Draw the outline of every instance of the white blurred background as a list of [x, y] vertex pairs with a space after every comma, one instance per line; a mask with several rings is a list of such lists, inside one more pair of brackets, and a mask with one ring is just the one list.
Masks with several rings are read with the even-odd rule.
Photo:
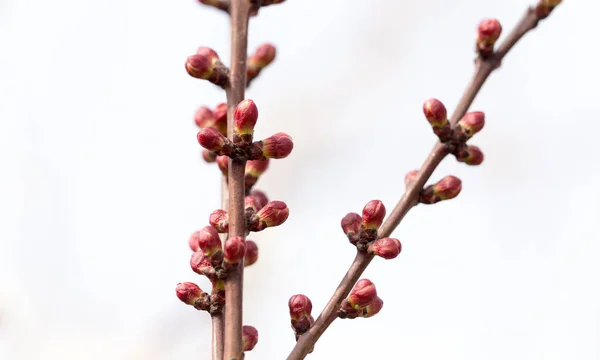
[[[209, 286], [189, 268], [188, 234], [206, 225], [209, 213], [219, 205], [219, 176], [215, 166], [201, 162], [192, 117], [196, 107], [224, 102], [223, 93], [210, 84], [188, 77], [182, 64], [198, 45], [212, 46], [228, 62], [229, 25], [225, 15], [192, 1], [151, 1], [0, 0], [0, 360], [49, 359], [209, 359], [210, 317], [180, 303], [173, 293], [177, 281], [194, 281]], [[473, 140], [487, 154], [483, 166], [474, 169], [449, 158], [434, 175], [434, 180], [451, 173], [463, 178], [463, 193], [453, 201], [414, 209], [394, 234], [403, 241], [403, 253], [393, 261], [376, 260], [365, 275], [375, 282], [386, 306], [372, 319], [336, 321], [319, 342], [310, 359], [565, 359], [600, 360], [600, 229], [600, 166], [597, 162], [599, 123], [597, 24], [600, 2], [589, 0], [568, 0], [512, 51], [481, 92], [472, 109], [487, 112], [487, 128]], [[260, 261], [246, 271], [244, 322], [258, 327], [261, 339], [247, 359], [284, 359], [294, 343], [287, 313], [287, 299], [295, 292], [310, 295], [318, 314], [350, 263], [354, 254], [338, 224], [347, 211], [359, 212], [368, 200], [381, 198], [390, 210], [403, 192], [403, 175], [421, 164], [435, 140], [420, 110], [423, 100], [437, 96], [452, 110], [472, 73], [475, 26], [484, 17], [498, 17], [507, 32], [534, 0], [479, 1], [291, 0], [265, 9], [250, 24], [250, 50], [267, 41], [278, 45], [277, 61], [262, 74], [246, 95], [259, 105], [258, 138], [281, 130], [294, 136], [295, 150], [287, 160], [274, 161], [257, 187], [288, 204], [292, 212], [286, 225], [253, 236], [260, 246]]]

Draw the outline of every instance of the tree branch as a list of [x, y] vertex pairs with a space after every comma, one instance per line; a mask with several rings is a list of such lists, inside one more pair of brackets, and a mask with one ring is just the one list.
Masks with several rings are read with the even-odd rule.
[[[300, 336], [295, 346], [289, 355], [287, 360], [297, 360], [304, 359], [324, 332], [336, 318], [342, 302], [347, 297], [354, 285], [372, 260], [374, 256], [359, 251], [350, 267], [329, 301], [313, 325], [304, 335]], [[476, 67], [474, 75], [458, 104], [451, 118], [451, 124], [455, 125], [466, 113], [486, 80], [493, 71], [499, 67], [503, 58], [522, 37], [529, 31], [535, 28], [543, 17], [538, 14], [534, 8], [529, 8], [516, 26], [501, 44], [493, 55], [485, 59], [479, 57], [476, 61]], [[434, 147], [421, 167], [416, 178], [407, 188], [403, 196], [379, 230], [378, 238], [389, 237], [411, 208], [418, 204], [419, 194], [435, 169], [449, 153], [439, 141]]]
[[[234, 111], [237, 104], [243, 100], [246, 86], [247, 37], [250, 3], [246, 0], [233, 0], [230, 4], [231, 28], [231, 56], [230, 85], [227, 89], [228, 123], [227, 131], [229, 139], [233, 141], [234, 123]], [[224, 360], [243, 360], [243, 348], [242, 333], [243, 319], [242, 315], [243, 307], [243, 272], [244, 264], [242, 260], [225, 281], [225, 337]], [[229, 198], [229, 237], [238, 236], [245, 237], [246, 233], [244, 206], [245, 188], [244, 180], [246, 160], [230, 159], [228, 172]]]

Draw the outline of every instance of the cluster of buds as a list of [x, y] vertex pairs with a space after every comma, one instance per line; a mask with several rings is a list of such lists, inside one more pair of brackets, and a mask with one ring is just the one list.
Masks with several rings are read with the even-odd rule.
[[228, 81], [229, 70], [221, 61], [218, 55], [214, 50], [207, 47], [199, 47], [194, 55], [189, 56], [186, 61], [185, 66], [186, 70], [190, 76], [200, 79], [207, 80], [210, 82], [223, 88], [227, 87]]
[[[225, 136], [227, 135], [227, 106], [225, 103], [221, 103], [213, 110], [212, 110], [205, 106], [198, 107], [194, 117], [195, 124], [202, 129], [209, 128], [213, 128], [215, 129]], [[206, 162], [215, 162], [217, 157], [216, 153], [205, 148], [202, 154], [203, 158]]]
[[248, 57], [247, 62], [247, 69], [246, 73], [247, 79], [247, 86], [249, 86], [252, 80], [256, 78], [265, 67], [272, 63], [275, 58], [276, 54], [276, 48], [271, 44], [267, 43], [260, 46], [256, 49], [255, 53]]
[[[258, 110], [255, 104], [252, 100], [244, 100], [237, 105], [234, 114], [234, 130], [233, 141], [229, 139], [215, 128], [211, 127], [205, 128], [200, 130], [197, 135], [197, 139], [200, 145], [206, 149], [219, 155], [237, 159], [266, 161], [268, 159], [279, 159], [287, 157], [291, 152], [293, 148], [293, 141], [289, 135], [282, 133], [278, 133], [261, 141], [253, 142], [254, 128], [258, 118]], [[255, 166], [251, 171], [257, 170], [261, 173], [267, 168], [264, 162], [259, 166]], [[224, 170], [224, 166], [220, 168]]]
[[500, 36], [502, 31], [502, 27], [497, 19], [483, 19], [479, 24], [477, 30], [476, 50], [481, 57], [485, 59], [493, 55], [494, 50], [494, 46], [496, 42]]
[[341, 227], [351, 243], [355, 245], [359, 251], [366, 251], [370, 254], [379, 256], [385, 259], [393, 259], [401, 252], [401, 244], [398, 239], [388, 238], [377, 238], [379, 228], [382, 224], [386, 214], [386, 208], [380, 200], [372, 200], [365, 205], [362, 212], [362, 216], [356, 213], [348, 213], [341, 221]]
[[361, 279], [356, 284], [346, 299], [342, 302], [341, 307], [338, 312], [338, 317], [344, 319], [353, 319], [359, 317], [367, 318], [375, 315], [380, 312], [383, 306], [383, 300], [377, 296], [376, 286], [369, 279]]
[[549, 16], [553, 9], [557, 6], [563, 1], [561, 0], [539, 0], [538, 4], [536, 5], [535, 10], [536, 14], [539, 19], [543, 19]]
[[306, 295], [298, 294], [291, 297], [288, 302], [291, 325], [297, 340], [303, 334], [309, 330], [314, 323], [314, 319], [311, 314], [312, 308], [312, 302]]

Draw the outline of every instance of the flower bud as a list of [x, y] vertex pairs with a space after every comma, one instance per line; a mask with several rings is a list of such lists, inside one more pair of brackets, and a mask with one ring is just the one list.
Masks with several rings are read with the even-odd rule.
[[360, 316], [364, 318], [368, 318], [373, 316], [380, 312], [383, 306], [383, 301], [381, 298], [377, 297], [377, 298], [366, 307], [365, 307], [360, 315]]
[[258, 341], [258, 333], [257, 329], [251, 326], [245, 325], [244, 325], [242, 329], [243, 339], [243, 350], [244, 352], [249, 351], [251, 351], [256, 345]]
[[394, 238], [383, 238], [375, 241], [368, 247], [368, 253], [381, 257], [385, 259], [392, 259], [398, 256], [401, 251], [401, 244], [399, 240]]
[[455, 129], [455, 133], [460, 141], [465, 141], [470, 138], [477, 133], [484, 127], [485, 121], [485, 114], [482, 112], [472, 112], [465, 114], [463, 118], [459, 121]]
[[244, 265], [245, 267], [255, 264], [258, 259], [258, 249], [257, 245], [254, 241], [248, 240], [246, 240], [246, 250], [244, 258]]
[[267, 169], [269, 165], [269, 158], [264, 160], [249, 160], [246, 162], [245, 173], [245, 185], [248, 189], [255, 185], [258, 179]]
[[199, 47], [196, 54], [188, 57], [185, 66], [186, 70], [191, 77], [207, 80], [217, 85], [222, 86], [227, 82], [227, 70], [220, 61], [219, 57], [215, 51], [209, 48], [203, 47]]
[[293, 148], [293, 142], [292, 138], [288, 135], [284, 133], [277, 133], [262, 141], [262, 154], [264, 158], [270, 158], [279, 159], [287, 157], [291, 152]]
[[210, 257], [217, 252], [222, 250], [222, 244], [218, 232], [212, 226], [207, 226], [202, 229], [193, 233], [191, 236], [195, 238], [197, 242], [198, 246], [206, 255]]
[[197, 126], [200, 128], [214, 127], [215, 121], [215, 119], [213, 113], [209, 108], [205, 106], [200, 106], [197, 110], [194, 117], [194, 120]]
[[271, 44], [266, 43], [258, 47], [254, 54], [247, 58], [247, 82], [250, 83], [253, 79], [257, 77], [261, 71], [273, 61], [276, 55], [276, 48]]
[[493, 53], [493, 48], [495, 43], [499, 37], [502, 31], [502, 27], [497, 19], [485, 19], [480, 22], [478, 27], [477, 36], [477, 49], [480, 54], [484, 57], [489, 56]]
[[228, 214], [225, 210], [217, 209], [210, 214], [209, 218], [209, 222], [215, 233], [228, 233]]
[[280, 201], [274, 201], [270, 202], [262, 208], [250, 219], [248, 229], [251, 231], [259, 231], [263, 230], [268, 227], [272, 227], [280, 225], [286, 221], [289, 215], [289, 210], [287, 206], [284, 202]]
[[224, 136], [217, 130], [213, 128], [206, 128], [200, 130], [197, 135], [197, 139], [200, 145], [206, 149], [214, 152], [220, 155], [231, 155], [233, 148], [233, 144]]
[[224, 155], [220, 156], [217, 156], [216, 159], [217, 164], [219, 168], [219, 169], [224, 176], [227, 176], [228, 174], [228, 165], [229, 157]]
[[236, 106], [234, 114], [234, 130], [236, 134], [241, 136], [242, 142], [248, 144], [252, 142], [252, 136], [254, 132], [254, 128], [256, 124], [258, 117], [258, 110], [255, 103], [251, 100], [243, 100]]
[[425, 101], [423, 105], [423, 111], [426, 117], [430, 124], [434, 128], [441, 128], [449, 125], [447, 115], [447, 111], [443, 103], [437, 99], [432, 98]]
[[245, 209], [247, 213], [248, 211], [253, 215], [263, 207], [259, 200], [255, 197], [251, 195], [249, 195], [244, 198], [244, 209]]
[[259, 190], [252, 190], [250, 193], [250, 195], [254, 197], [258, 200], [261, 205], [261, 209], [263, 207], [269, 202], [268, 198], [264, 192]]
[[202, 156], [205, 162], [210, 163], [211, 163], [215, 162], [217, 157], [216, 153], [206, 149], [203, 149], [202, 152]]
[[363, 308], [367, 306], [374, 301], [377, 296], [375, 285], [371, 281], [367, 279], [360, 279], [356, 284], [350, 293], [347, 299], [351, 307], [358, 310]]
[[453, 198], [457, 196], [460, 192], [462, 188], [462, 184], [461, 180], [456, 177], [452, 176], [446, 176], [435, 184], [427, 187], [421, 192], [420, 202], [424, 204], [434, 204], [440, 201], [444, 200], [448, 200]]
[[381, 225], [385, 216], [386, 212], [385, 206], [383, 204], [380, 200], [372, 200], [365, 205], [362, 212], [362, 224], [365, 229], [370, 229], [377, 230]]
[[176, 287], [176, 294], [179, 299], [186, 304], [194, 306], [196, 301], [202, 299], [205, 294], [200, 288], [199, 286], [193, 283], [189, 282], [184, 282], [182, 283], [178, 283]]
[[224, 261], [230, 265], [235, 265], [242, 261], [244, 258], [246, 250], [246, 243], [243, 237], [239, 236], [235, 236], [226, 240], [224, 250]]
[[227, 104], [225, 103], [221, 103], [217, 105], [213, 111], [213, 114], [215, 121], [214, 127], [218, 130], [225, 136], [227, 136]]
[[288, 302], [289, 311], [291, 319], [299, 319], [305, 316], [310, 316], [312, 309], [312, 303], [310, 299], [305, 295], [301, 294], [298, 294], [291, 297]]
[[215, 275], [215, 270], [213, 266], [210, 258], [208, 257], [200, 250], [193, 253], [190, 260], [190, 265], [193, 271], [201, 275], [204, 275], [212, 279]]
[[484, 155], [480, 148], [476, 146], [472, 145], [465, 145], [455, 151], [454, 155], [456, 156], [457, 161], [465, 163], [468, 165], [480, 165], [484, 159]]
[[348, 213], [341, 221], [341, 226], [344, 232], [347, 236], [351, 243], [355, 244], [358, 240], [358, 235], [360, 231], [360, 227], [362, 222], [362, 218], [359, 214], [355, 213]]
[[[420, 170], [412, 170], [405, 175], [405, 186], [407, 187], [417, 178], [419, 171]], [[218, 162], [218, 157], [217, 160]]]

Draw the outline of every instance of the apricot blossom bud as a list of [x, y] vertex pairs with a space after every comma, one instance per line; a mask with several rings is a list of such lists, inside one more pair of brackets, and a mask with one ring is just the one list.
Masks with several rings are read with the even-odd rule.
[[215, 119], [213, 113], [209, 108], [205, 106], [200, 106], [197, 110], [194, 116], [194, 120], [196, 125], [200, 128], [214, 127]]
[[367, 203], [363, 209], [362, 214], [362, 224], [365, 229], [373, 229], [375, 230], [379, 228], [383, 222], [386, 212], [385, 206], [383, 204], [380, 200], [372, 200]]
[[484, 155], [480, 148], [476, 146], [472, 145], [465, 145], [455, 151], [454, 155], [456, 156], [457, 161], [465, 163], [468, 165], [480, 165], [484, 159]]
[[470, 112], [465, 114], [463, 118], [459, 121], [455, 129], [455, 133], [460, 141], [465, 141], [470, 138], [477, 133], [484, 127], [485, 121], [485, 114], [482, 112]]
[[254, 128], [256, 124], [258, 117], [258, 110], [256, 104], [251, 100], [247, 99], [242, 101], [236, 106], [234, 114], [234, 131], [238, 134], [242, 136], [246, 136], [245, 139], [247, 143], [252, 142], [252, 136], [254, 132]]
[[349, 213], [341, 219], [341, 226], [344, 232], [347, 236], [351, 243], [355, 244], [358, 240], [358, 235], [360, 231], [360, 227], [362, 222], [362, 218], [359, 214], [355, 213]]
[[245, 184], [246, 188], [250, 188], [255, 185], [258, 179], [267, 169], [269, 165], [269, 160], [268, 158], [264, 160], [249, 160], [246, 162], [245, 173]]
[[246, 250], [244, 258], [244, 265], [245, 267], [255, 264], [258, 259], [258, 248], [257, 244], [253, 241], [249, 240], [246, 240]]
[[401, 251], [401, 244], [399, 240], [394, 238], [382, 238], [373, 242], [368, 248], [368, 253], [381, 257], [385, 259], [392, 259], [398, 256]]
[[246, 351], [251, 351], [256, 345], [258, 341], [258, 333], [257, 329], [252, 326], [244, 325], [242, 329], [243, 339], [243, 351], [248, 352]]
[[217, 157], [216, 153], [206, 149], [203, 149], [202, 152], [202, 156], [204, 161], [208, 163], [211, 163], [215, 162]]
[[214, 127], [218, 130], [225, 136], [227, 136], [227, 104], [225, 103], [221, 103], [217, 105], [213, 111], [213, 115], [215, 120], [215, 124]]
[[269, 202], [268, 198], [264, 192], [259, 190], [252, 190], [250, 193], [250, 195], [254, 197], [258, 200], [261, 205], [261, 209], [263, 207]]
[[197, 139], [200, 145], [206, 149], [214, 152], [220, 155], [230, 155], [233, 150], [233, 145], [229, 139], [222, 135], [219, 131], [214, 128], [204, 128], [199, 131], [197, 135]]
[[227, 176], [228, 174], [228, 164], [229, 160], [228, 156], [222, 155], [216, 157], [216, 161], [219, 169], [224, 176]]
[[221, 62], [216, 52], [210, 48], [200, 47], [194, 55], [188, 57], [185, 66], [186, 70], [191, 77], [207, 80], [217, 85], [222, 86], [228, 81], [227, 77], [228, 71]]
[[502, 31], [502, 27], [497, 19], [484, 19], [479, 23], [477, 33], [477, 51], [484, 57], [489, 56], [493, 53], [493, 49], [494, 45], [498, 39]]
[[371, 281], [367, 279], [360, 279], [356, 284], [348, 296], [347, 300], [351, 307], [358, 310], [364, 308], [374, 301], [377, 296], [375, 285]]
[[312, 303], [308, 296], [302, 294], [293, 295], [289, 300], [288, 304], [290, 316], [293, 319], [299, 319], [305, 316], [310, 316], [312, 309]]
[[383, 301], [381, 298], [377, 297], [375, 300], [365, 307], [360, 315], [360, 316], [364, 318], [368, 318], [373, 316], [380, 312], [383, 306]]
[[211, 226], [216, 233], [227, 233], [229, 229], [228, 228], [229, 223], [228, 214], [225, 210], [219, 209], [213, 211], [209, 216], [209, 222]]
[[259, 231], [263, 230], [268, 227], [272, 227], [280, 225], [286, 221], [289, 215], [289, 210], [287, 206], [284, 202], [280, 201], [271, 201], [257, 212], [257, 213], [250, 218], [248, 229], [251, 231]]
[[262, 154], [264, 158], [270, 158], [279, 159], [287, 157], [291, 152], [293, 148], [293, 142], [292, 138], [288, 135], [280, 132], [275, 134], [270, 137], [265, 139], [260, 143], [262, 150]]
[[244, 259], [246, 251], [246, 243], [243, 237], [239, 236], [234, 236], [226, 240], [224, 248], [224, 260], [227, 264], [232, 265], [236, 265]]
[[176, 294], [179, 299], [183, 302], [189, 305], [195, 306], [197, 302], [201, 301], [207, 298], [207, 294], [201, 290], [199, 286], [193, 283], [189, 282], [185, 282], [181, 283], [178, 283], [176, 287]]
[[257, 77], [261, 71], [273, 61], [276, 55], [276, 48], [272, 44], [266, 43], [258, 47], [253, 55], [249, 56], [247, 60], [247, 82], [250, 83], [253, 79]]
[[423, 105], [423, 111], [426, 117], [430, 124], [434, 128], [441, 128], [446, 126], [449, 124], [447, 116], [447, 111], [444, 105], [439, 99], [432, 98], [425, 101]]
[[193, 271], [199, 274], [204, 275], [210, 278], [213, 278], [215, 274], [215, 270], [213, 266], [210, 258], [208, 257], [200, 250], [193, 253], [190, 260], [190, 265]]
[[207, 256], [212, 257], [213, 254], [222, 250], [222, 244], [218, 232], [212, 226], [207, 226], [202, 229], [193, 233], [191, 236], [195, 238], [198, 244], [198, 246]]
[[444, 200], [448, 200], [456, 197], [460, 192], [462, 188], [462, 184], [461, 180], [454, 176], [446, 176], [435, 184], [427, 187], [421, 192], [420, 202], [424, 204], [434, 204], [440, 201]]
[[260, 210], [263, 207], [259, 200], [255, 197], [251, 195], [249, 195], [244, 198], [244, 208], [248, 214], [249, 211], [251, 213], [249, 214], [253, 214]]

